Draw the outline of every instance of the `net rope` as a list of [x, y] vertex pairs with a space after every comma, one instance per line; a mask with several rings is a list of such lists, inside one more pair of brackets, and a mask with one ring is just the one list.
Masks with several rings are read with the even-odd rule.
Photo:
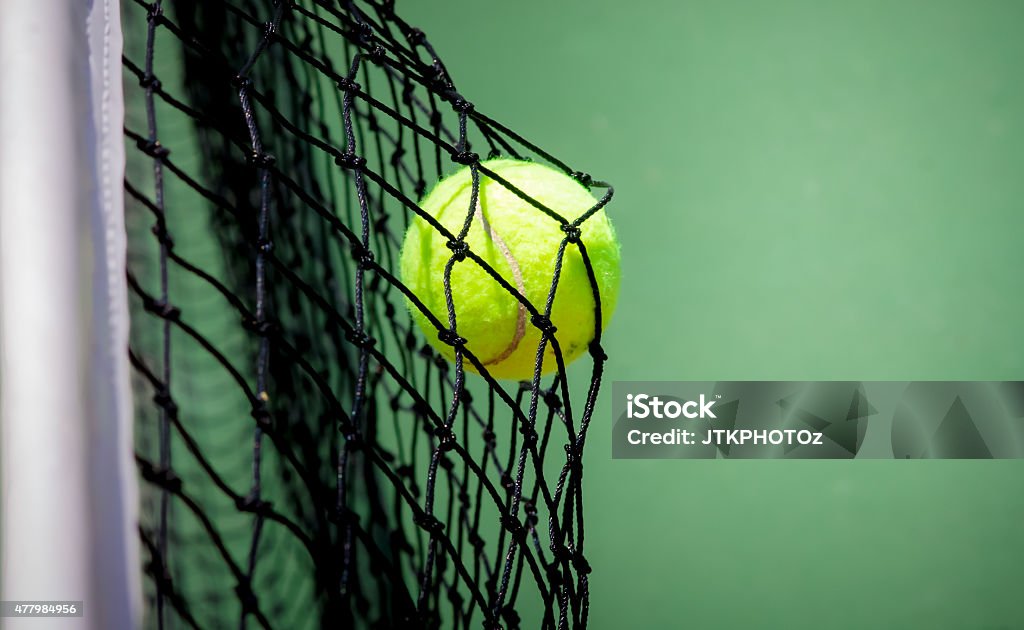
[[[449, 73], [422, 31], [402, 21], [388, 1], [128, 0], [124, 9], [127, 171], [125, 183], [133, 321], [130, 357], [136, 394], [136, 459], [142, 483], [141, 535], [149, 628], [306, 627], [584, 628], [588, 623], [588, 564], [584, 554], [583, 453], [606, 358], [601, 346], [600, 297], [579, 226], [611, 200], [612, 187], [572, 168], [478, 110], [456, 90]], [[491, 178], [561, 225], [564, 236], [555, 259], [546, 304], [533, 304], [466, 244], [474, 212], [454, 234], [416, 205], [431, 183], [462, 165], [471, 168], [474, 207], [482, 176]], [[494, 380], [460, 335], [450, 273], [459, 264], [477, 264], [525, 308], [541, 336], [533, 380], [514, 383]], [[570, 247], [579, 251], [591, 281], [595, 328], [588, 359], [574, 369], [585, 378], [570, 383], [550, 315], [563, 259]], [[601, 195], [590, 211], [570, 222], [487, 169], [476, 146], [493, 156], [545, 161]], [[448, 320], [438, 320], [397, 276], [403, 230], [417, 216], [443, 234], [451, 251], [443, 277]], [[406, 300], [426, 315], [457, 359], [450, 363], [429, 345], [406, 311]], [[553, 377], [541, 378], [541, 362], [550, 343], [559, 369]], [[480, 373], [467, 376], [466, 360]]]

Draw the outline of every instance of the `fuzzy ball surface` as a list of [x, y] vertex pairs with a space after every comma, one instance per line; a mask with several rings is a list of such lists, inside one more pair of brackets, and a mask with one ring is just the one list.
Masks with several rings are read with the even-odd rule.
[[[471, 225], [464, 240], [470, 251], [488, 264], [504, 281], [543, 314], [552, 287], [559, 250], [566, 235], [559, 221], [527, 201], [500, 182], [480, 172], [478, 202], [471, 208], [473, 182], [470, 166], [440, 181], [418, 205], [452, 235], [458, 237], [468, 219]], [[450, 283], [458, 334], [492, 377], [523, 380], [532, 378], [542, 333], [530, 310], [469, 255], [452, 266]], [[413, 218], [401, 249], [401, 279], [445, 328], [449, 328], [449, 313], [444, 286], [445, 268], [460, 247], [421, 216]], [[565, 248], [550, 317], [566, 365], [583, 354], [594, 337], [596, 308], [591, 281], [578, 245], [570, 242]], [[492, 159], [481, 163], [483, 167], [571, 223], [591, 209], [598, 201], [587, 189], [570, 176], [542, 164], [509, 159]], [[602, 330], [608, 323], [617, 301], [620, 278], [620, 251], [614, 230], [603, 209], [586, 218], [579, 228], [599, 293]], [[439, 339], [437, 326], [409, 299], [409, 310], [430, 344], [450, 360], [455, 359], [455, 348]], [[554, 346], [549, 341], [545, 347], [542, 374], [557, 370]], [[478, 372], [470, 360], [464, 360], [465, 368]]]

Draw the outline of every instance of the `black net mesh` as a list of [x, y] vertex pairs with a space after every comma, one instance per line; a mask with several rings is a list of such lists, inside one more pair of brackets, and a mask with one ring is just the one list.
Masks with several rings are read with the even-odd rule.
[[[134, 313], [131, 350], [137, 402], [136, 453], [142, 481], [140, 533], [145, 564], [148, 627], [176, 627], [585, 627], [588, 614], [588, 565], [583, 553], [582, 456], [603, 368], [598, 292], [578, 227], [592, 213], [562, 225], [566, 235], [554, 264], [553, 288], [566, 251], [580, 251], [592, 279], [596, 325], [588, 359], [574, 369], [586, 377], [570, 385], [563, 372], [518, 383], [494, 380], [464, 348], [449, 321], [438, 325], [438, 335], [454, 344], [457, 360], [451, 364], [430, 347], [411, 321], [404, 302], [415, 297], [397, 278], [401, 237], [428, 185], [461, 165], [471, 165], [474, 183], [491, 174], [475, 152], [543, 161], [601, 193], [595, 211], [608, 203], [611, 189], [564, 164], [477, 110], [460, 95], [425, 35], [396, 16], [392, 2], [181, 0], [150, 4], [129, 0], [124, 8], [129, 278]], [[530, 304], [522, 298], [544, 340], [558, 351], [558, 333], [547, 324], [552, 304]], [[450, 265], [487, 263], [455, 246]], [[466, 374], [463, 360], [476, 364], [484, 376]], [[457, 246], [466, 233], [445, 235]]]

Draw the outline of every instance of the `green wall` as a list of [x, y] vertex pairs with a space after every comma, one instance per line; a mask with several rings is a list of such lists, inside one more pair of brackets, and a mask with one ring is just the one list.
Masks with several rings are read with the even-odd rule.
[[[1021, 324], [1024, 319], [1024, 176], [1024, 2], [614, 2], [607, 0], [405, 2], [397, 6], [404, 18], [427, 31], [464, 95], [481, 109], [575, 166], [617, 185], [610, 212], [622, 239], [624, 288], [605, 344], [611, 357], [606, 385], [612, 380], [733, 379], [1024, 379]], [[1019, 462], [745, 462], [611, 461], [609, 386], [587, 447], [587, 551], [592, 564], [592, 628], [1024, 628], [1019, 596], [1024, 577], [1024, 465]]]

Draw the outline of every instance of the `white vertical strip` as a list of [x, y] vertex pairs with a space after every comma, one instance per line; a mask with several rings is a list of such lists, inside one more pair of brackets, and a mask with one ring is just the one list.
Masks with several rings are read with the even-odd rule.
[[121, 142], [120, 35], [117, 1], [4, 0], [0, 2], [0, 207], [0, 599], [83, 599], [85, 615], [82, 619], [4, 619], [4, 628], [129, 628], [138, 627], [139, 589], [130, 422], [131, 407], [125, 351], [128, 324], [124, 282], [124, 234], [121, 186], [123, 151]]
[[[90, 266], [82, 264], [88, 255], [88, 240], [84, 236], [92, 184], [89, 172], [82, 101], [87, 79], [85, 3], [72, 0], [1, 0], [0, 5], [0, 169], [0, 487], [1, 599], [51, 599], [84, 600], [86, 616], [72, 627], [99, 628], [90, 607], [95, 600], [90, 578], [91, 546], [87, 438], [87, 366], [89, 310], [82, 302], [90, 296]], [[4, 619], [6, 629], [68, 627], [67, 619]]]
[[126, 276], [126, 238], [123, 190], [125, 159], [123, 134], [124, 108], [121, 59], [123, 46], [119, 0], [93, 0], [88, 19], [91, 111], [93, 123], [90, 146], [96, 189], [91, 216], [93, 251], [93, 340], [90, 360], [92, 417], [90, 449], [94, 542], [93, 570], [98, 590], [94, 607], [99, 628], [139, 628], [142, 596], [137, 527], [137, 493], [132, 426], [133, 414], [128, 357], [129, 316]]

